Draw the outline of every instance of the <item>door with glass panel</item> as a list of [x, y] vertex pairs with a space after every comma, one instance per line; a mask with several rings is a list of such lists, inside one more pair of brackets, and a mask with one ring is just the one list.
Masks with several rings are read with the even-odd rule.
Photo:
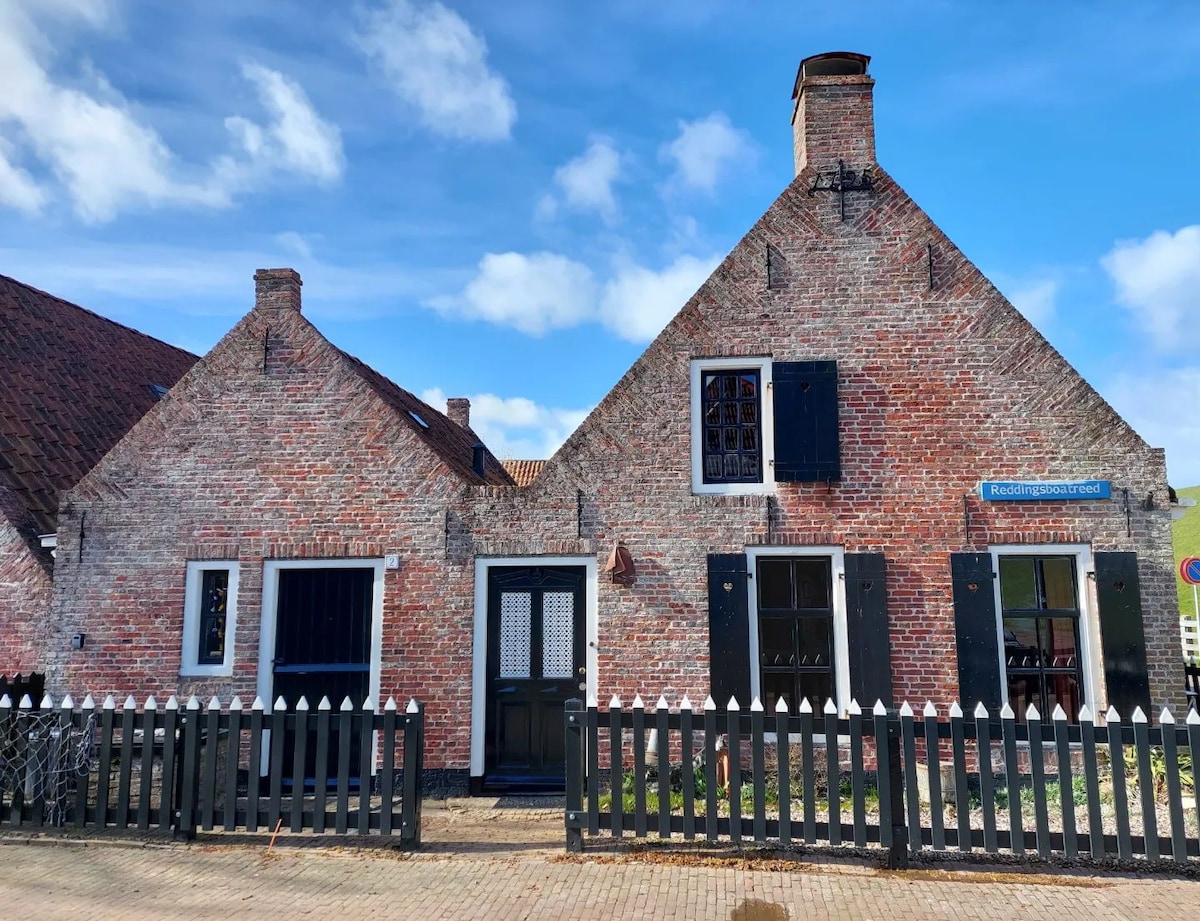
[[834, 644], [834, 625], [831, 558], [820, 556], [758, 557], [755, 575], [757, 597], [761, 694], [768, 712], [772, 712], [778, 700], [783, 697], [792, 713], [806, 697], [818, 712], [827, 700], [835, 697]]
[[1056, 705], [1061, 705], [1070, 721], [1076, 722], [1083, 699], [1082, 666], [1080, 652], [1080, 613], [1074, 556], [1027, 556], [1005, 555], [999, 557], [1002, 632], [1008, 702], [1022, 721], [1030, 704], [1035, 705], [1042, 717], [1050, 717]]
[[583, 697], [586, 679], [584, 647], [585, 567], [500, 567], [488, 569], [487, 713], [484, 787], [490, 789], [557, 789], [563, 786], [565, 769], [564, 704], [571, 697]]

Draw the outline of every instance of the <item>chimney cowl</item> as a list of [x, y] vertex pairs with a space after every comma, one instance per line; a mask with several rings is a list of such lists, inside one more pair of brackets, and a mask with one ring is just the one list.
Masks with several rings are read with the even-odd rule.
[[288, 309], [301, 312], [301, 292], [302, 281], [298, 272], [290, 268], [257, 269], [254, 276], [255, 286], [255, 310], [274, 310]]
[[840, 162], [855, 172], [875, 165], [873, 98], [874, 79], [868, 74], [869, 56], [853, 52], [835, 51], [807, 57], [801, 61], [792, 93], [793, 104], [792, 119], [796, 175], [811, 167], [821, 172], [837, 170]]
[[870, 56], [854, 52], [836, 51], [811, 56], [802, 60], [799, 66], [793, 90], [792, 99], [798, 98], [804, 82], [809, 79], [823, 77], [868, 76]]
[[446, 399], [446, 415], [450, 420], [464, 429], [469, 428], [470, 424], [470, 399], [462, 397], [452, 397]]

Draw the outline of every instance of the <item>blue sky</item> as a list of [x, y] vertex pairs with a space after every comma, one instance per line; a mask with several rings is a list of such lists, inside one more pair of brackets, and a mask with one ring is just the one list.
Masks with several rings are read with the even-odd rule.
[[420, 395], [470, 395], [475, 425], [501, 457], [548, 457], [793, 177], [789, 92], [801, 57], [839, 48], [872, 54], [879, 162], [1147, 440], [1166, 449], [1174, 485], [1200, 484], [1200, 362], [1191, 343], [1200, 289], [1200, 192], [1194, 176], [1200, 148], [1200, 6], [1187, 2], [797, 2], [489, 0], [208, 0], [203, 5], [129, 0], [0, 0], [0, 271], [201, 354], [252, 306], [254, 268], [291, 265], [304, 276], [304, 310], [330, 339]]

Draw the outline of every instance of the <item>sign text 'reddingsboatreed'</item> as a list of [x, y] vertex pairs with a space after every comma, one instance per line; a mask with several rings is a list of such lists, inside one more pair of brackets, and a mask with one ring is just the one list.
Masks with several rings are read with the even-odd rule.
[[987, 501], [1040, 501], [1109, 499], [1111, 495], [1110, 481], [1102, 480], [1081, 480], [1075, 481], [1041, 482], [1011, 481], [985, 481], [980, 483], [980, 497]]

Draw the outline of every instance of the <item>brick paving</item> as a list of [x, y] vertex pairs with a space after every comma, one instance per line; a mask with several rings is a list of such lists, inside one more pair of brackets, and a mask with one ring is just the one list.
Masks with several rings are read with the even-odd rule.
[[793, 861], [759, 858], [733, 859], [593, 849], [580, 858], [564, 856], [558, 815], [519, 817], [451, 809], [430, 815], [426, 846], [413, 854], [390, 849], [374, 838], [369, 847], [348, 844], [307, 847], [304, 839], [283, 837], [271, 852], [261, 838], [253, 844], [204, 841], [188, 845], [94, 837], [78, 842], [0, 838], [0, 921], [108, 921], [112, 919], [233, 919], [277, 917], [360, 919], [635, 919], [765, 921], [800, 919], [1045, 919], [1091, 921], [1189, 918], [1200, 903], [1200, 880], [1156, 876], [1017, 874], [963, 868], [887, 873], [854, 861], [806, 857]]

